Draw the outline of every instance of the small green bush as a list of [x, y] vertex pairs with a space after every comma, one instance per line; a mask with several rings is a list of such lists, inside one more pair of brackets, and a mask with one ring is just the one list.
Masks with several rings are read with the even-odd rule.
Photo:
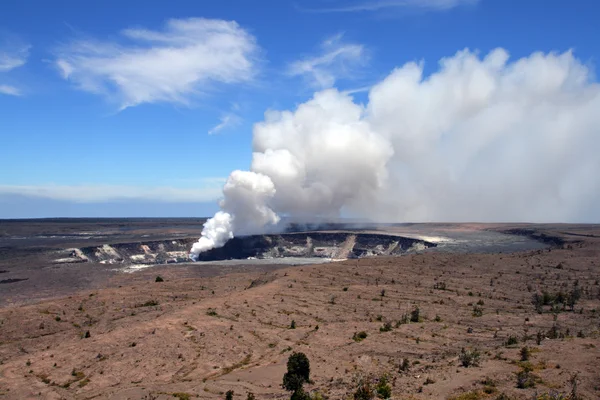
[[505, 346], [512, 346], [518, 344], [518, 340], [516, 336], [512, 335], [511, 334], [505, 342]]
[[374, 391], [372, 388], [368, 379], [361, 379], [358, 384], [358, 387], [356, 391], [353, 395], [354, 400], [372, 400], [374, 396]]
[[467, 368], [473, 366], [478, 366], [480, 359], [480, 352], [476, 349], [468, 349], [462, 348], [459, 356], [459, 360], [462, 366]]
[[385, 322], [383, 326], [381, 327], [380, 328], [380, 332], [388, 332], [392, 330], [392, 326], [391, 322]]
[[390, 398], [392, 393], [392, 389], [389, 383], [387, 378], [384, 374], [379, 380], [377, 384], [375, 389], [377, 393], [377, 397], [381, 399], [388, 399]]

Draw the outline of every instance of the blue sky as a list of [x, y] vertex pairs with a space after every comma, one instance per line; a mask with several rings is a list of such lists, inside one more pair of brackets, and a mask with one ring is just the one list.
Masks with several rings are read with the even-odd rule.
[[394, 69], [410, 61], [424, 61], [426, 75], [437, 69], [439, 60], [466, 48], [484, 53], [501, 46], [515, 59], [536, 52], [573, 50], [577, 58], [595, 70], [600, 50], [599, 3], [591, 0], [368, 0], [172, 1], [65, 1], [3, 0], [0, 6], [0, 218], [72, 216], [208, 216], [216, 210], [222, 184], [232, 169], [247, 169], [252, 157], [252, 124], [262, 121], [268, 109], [291, 109], [310, 98], [315, 91], [330, 87], [353, 92], [357, 102], [366, 102], [365, 89], [381, 80]]

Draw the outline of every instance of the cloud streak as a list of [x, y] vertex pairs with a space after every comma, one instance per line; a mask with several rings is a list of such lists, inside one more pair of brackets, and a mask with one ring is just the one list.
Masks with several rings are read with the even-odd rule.
[[306, 11], [326, 13], [343, 12], [373, 12], [391, 8], [406, 9], [425, 11], [442, 11], [465, 5], [472, 5], [477, 3], [481, 0], [375, 0], [369, 1], [354, 2], [343, 6], [317, 9], [311, 9]]
[[16, 96], [20, 96], [22, 94], [20, 89], [14, 86], [10, 85], [0, 84], [0, 94]]
[[156, 187], [128, 186], [120, 185], [56, 185], [52, 184], [44, 185], [0, 185], [0, 195], [16, 195], [34, 198], [38, 198], [72, 202], [77, 203], [97, 203], [111, 201], [129, 201], [133, 200], [163, 202], [179, 202], [190, 203], [216, 201], [222, 196], [221, 190], [225, 180], [220, 178], [203, 179], [198, 188]]
[[[30, 46], [21, 44], [9, 43], [10, 44], [0, 47], [0, 73], [7, 73], [26, 64], [29, 56]], [[20, 89], [13, 85], [0, 83], [0, 94], [14, 96], [21, 96], [22, 92]]]
[[257, 72], [258, 56], [259, 49], [253, 36], [233, 21], [198, 18], [168, 20], [162, 30], [135, 28], [123, 30], [118, 41], [104, 41], [93, 39], [77, 39], [58, 49], [55, 64], [64, 79], [71, 81], [78, 89], [103, 96], [117, 102], [121, 109], [145, 103], [165, 102], [189, 105], [193, 98], [210, 92], [217, 85], [250, 82]]
[[208, 131], [209, 135], [217, 134], [224, 130], [228, 129], [233, 128], [240, 125], [242, 121], [240, 117], [235, 114], [230, 112], [222, 116], [219, 123]]
[[351, 76], [357, 67], [365, 63], [367, 57], [364, 46], [360, 44], [345, 43], [342, 41], [343, 35], [341, 33], [327, 39], [321, 43], [321, 50], [319, 54], [314, 56], [308, 56], [291, 63], [288, 68], [288, 74], [291, 76], [304, 76], [313, 87], [321, 89], [333, 87], [336, 82], [339, 78]]
[[6, 49], [0, 50], [0, 72], [7, 72], [19, 67], [25, 65], [29, 56], [29, 52], [30, 46], [13, 46]]

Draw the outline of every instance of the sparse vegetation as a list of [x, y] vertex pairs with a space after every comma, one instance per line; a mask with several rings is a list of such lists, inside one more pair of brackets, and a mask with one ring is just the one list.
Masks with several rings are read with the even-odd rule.
[[468, 349], [462, 348], [459, 356], [459, 360], [462, 366], [466, 368], [479, 365], [480, 357], [480, 352], [476, 349]]
[[399, 370], [402, 372], [407, 372], [410, 368], [410, 361], [406, 358], [404, 358], [399, 366]]
[[523, 363], [521, 366], [521, 370], [516, 374], [517, 381], [516, 388], [523, 389], [535, 387], [536, 382], [536, 378], [534, 374], [532, 374], [533, 367], [527, 363]]
[[[297, 268], [254, 270], [225, 275], [180, 278], [173, 267], [160, 267], [161, 271], [171, 268], [165, 286], [154, 284], [158, 271], [148, 271], [127, 283], [122, 279], [123, 289], [101, 289], [92, 297], [76, 291], [56, 300], [0, 310], [0, 343], [11, 351], [0, 363], [14, 370], [18, 379], [8, 383], [11, 393], [0, 387], [0, 398], [16, 395], [26, 381], [45, 396], [54, 390], [68, 397], [105, 392], [107, 382], [119, 380], [123, 365], [145, 369], [151, 356], [159, 377], [178, 371], [178, 379], [164, 384], [159, 389], [131, 374], [135, 384], [149, 398], [180, 398], [176, 390], [191, 390], [180, 397], [226, 399], [228, 389], [235, 390], [231, 398], [253, 400], [285, 393], [268, 376], [276, 361], [300, 350], [311, 356], [313, 386], [295, 376], [284, 379], [290, 390], [282, 397], [299, 400], [383, 398], [405, 399], [426, 398], [500, 400], [523, 398], [530, 400], [574, 399], [567, 381], [575, 365], [580, 372], [579, 398], [595, 398], [592, 357], [599, 337], [600, 289], [595, 285], [600, 251], [587, 246], [583, 260], [576, 260], [577, 253], [555, 248], [531, 253], [460, 255], [432, 252], [401, 257], [366, 257], [323, 266]], [[574, 287], [581, 288], [581, 297], [572, 314], [568, 298]], [[541, 295], [543, 314], [536, 314], [529, 302], [536, 291]], [[71, 350], [88, 354], [84, 360], [64, 352]], [[247, 291], [250, 280], [261, 281], [261, 286]], [[200, 372], [188, 372], [200, 363], [207, 365]], [[107, 340], [118, 332], [119, 336], [111, 345]], [[563, 261], [563, 270], [554, 269], [558, 261]], [[83, 374], [70, 376], [73, 367]], [[165, 345], [165, 350], [158, 353], [152, 350]], [[200, 281], [207, 287], [199, 292]]]
[[411, 311], [410, 318], [410, 322], [421, 322], [420, 311], [419, 307], [418, 306], [414, 306], [416, 307]]
[[391, 322], [385, 322], [381, 328], [380, 326], [380, 332], [388, 332], [392, 330], [392, 326]]
[[579, 285], [578, 281], [575, 281], [571, 290], [565, 293], [561, 290], [557, 292], [553, 293], [544, 290], [540, 293], [535, 293], [532, 297], [532, 303], [537, 312], [541, 314], [544, 312], [544, 306], [549, 306], [551, 311], [556, 313], [566, 309], [567, 307], [573, 312], [575, 306], [580, 299], [582, 294], [582, 290]]
[[352, 338], [355, 342], [359, 342], [367, 338], [368, 334], [364, 331], [361, 331], [357, 333], [355, 332]]
[[510, 335], [505, 342], [504, 345], [507, 347], [513, 346], [518, 344], [518, 339], [516, 336], [512, 335]]
[[145, 307], [158, 306], [159, 304], [160, 303], [156, 300], [149, 300], [144, 303], [138, 305], [135, 307]]
[[385, 376], [381, 376], [375, 388], [377, 395], [378, 398], [383, 399], [388, 399], [390, 398], [392, 393], [392, 389], [390, 385], [389, 384], [387, 376], [383, 375]]
[[216, 310], [212, 308], [209, 308], [206, 313], [206, 315], [211, 316], [216, 316], [214, 317], [218, 316], [218, 314]]
[[192, 397], [189, 393], [183, 392], [176, 392], [171, 394], [172, 396], [180, 400], [191, 400], [191, 396]]
[[372, 400], [374, 397], [374, 391], [368, 379], [364, 378], [359, 381], [357, 389], [353, 395], [354, 400]]
[[234, 391], [232, 390], [228, 390], [226, 393], [225, 400], [233, 400]]
[[156, 276], [155, 281], [156, 282], [164, 282], [164, 279], [160, 276]]

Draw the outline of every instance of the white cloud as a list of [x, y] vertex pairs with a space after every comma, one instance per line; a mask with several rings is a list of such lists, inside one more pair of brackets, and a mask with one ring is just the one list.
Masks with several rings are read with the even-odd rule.
[[[29, 54], [30, 45], [7, 43], [9, 44], [0, 46], [0, 73], [7, 73], [26, 64]], [[0, 94], [16, 96], [20, 96], [22, 93], [20, 89], [12, 85], [4, 84], [0, 83]]]
[[120, 104], [121, 109], [143, 103], [167, 102], [189, 104], [193, 97], [207, 92], [216, 84], [231, 84], [251, 81], [257, 71], [257, 59], [258, 47], [253, 36], [233, 21], [196, 18], [168, 20], [163, 30], [151, 30], [139, 28], [127, 29], [121, 32], [121, 41], [103, 41], [90, 39], [76, 40], [58, 50], [56, 64], [63, 77], [73, 82], [79, 89], [108, 97]]
[[220, 123], [215, 126], [208, 131], [208, 135], [216, 134], [226, 129], [232, 128], [241, 125], [241, 118], [233, 113], [227, 113], [220, 118]]
[[451, 9], [459, 6], [479, 3], [480, 0], [374, 0], [370, 1], [365, 1], [355, 2], [336, 7], [308, 10], [315, 12], [348, 12], [377, 11], [390, 8], [399, 8], [428, 11], [441, 11]]
[[304, 76], [309, 79], [312, 85], [317, 88], [328, 88], [333, 87], [337, 79], [350, 76], [357, 66], [365, 62], [366, 58], [364, 46], [359, 44], [348, 44], [342, 42], [343, 34], [340, 33], [325, 40], [321, 45], [321, 51], [319, 55], [307, 57], [289, 64], [288, 73], [292, 76]]
[[21, 46], [9, 46], [3, 49], [0, 49], [0, 72], [7, 72], [22, 66], [26, 63], [29, 56], [29, 52], [30, 46], [19, 45]]
[[9, 85], [0, 84], [0, 94], [16, 96], [20, 96], [22, 94], [20, 90], [16, 87]]
[[127, 186], [119, 185], [56, 185], [52, 184], [44, 185], [0, 185], [0, 195], [17, 195], [29, 197], [83, 203], [94, 203], [112, 201], [134, 200], [168, 202], [204, 202], [215, 201], [222, 196], [222, 189], [225, 178], [208, 178], [201, 180], [196, 188], [158, 187]]

